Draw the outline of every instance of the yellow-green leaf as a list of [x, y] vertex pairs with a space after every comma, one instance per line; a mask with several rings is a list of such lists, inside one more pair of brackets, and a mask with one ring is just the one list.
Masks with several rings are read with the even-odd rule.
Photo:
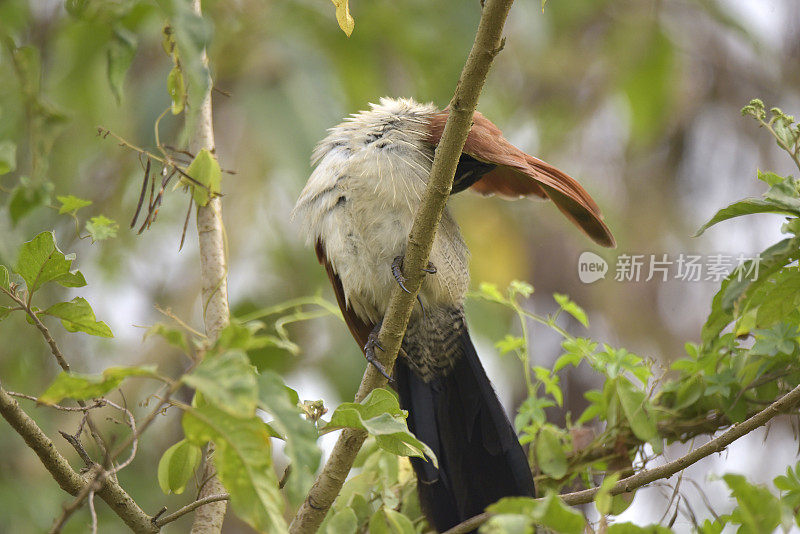
[[94, 336], [103, 337], [113, 337], [113, 334], [109, 327], [102, 321], [97, 321], [93, 311], [88, 302], [83, 297], [76, 297], [72, 301], [59, 303], [55, 304], [43, 312], [48, 315], [60, 318], [65, 329], [70, 332], [76, 332], [80, 331]]
[[221, 179], [221, 170], [218, 162], [215, 156], [207, 149], [200, 150], [195, 158], [187, 169], [187, 174], [201, 185], [191, 183], [184, 179], [183, 183], [191, 186], [193, 190], [193, 197], [198, 206], [203, 206], [207, 205], [210, 198], [210, 193], [215, 194], [220, 193]]
[[336, 16], [339, 26], [348, 37], [352, 34], [354, 27], [354, 18], [350, 15], [349, 10], [348, 0], [332, 0], [333, 3], [336, 9]]
[[159, 486], [165, 494], [173, 493], [181, 494], [199, 464], [202, 452], [197, 444], [182, 439], [165, 451], [159, 462], [158, 469], [158, 478]]
[[53, 232], [42, 232], [33, 239], [23, 244], [20, 249], [15, 272], [21, 276], [26, 283], [29, 293], [36, 291], [46, 282], [54, 281], [66, 287], [81, 287], [86, 285], [86, 281], [80, 271], [73, 272], [69, 271], [75, 255], [65, 256], [56, 246]]
[[171, 100], [171, 111], [173, 115], [181, 114], [185, 106], [186, 98], [185, 82], [181, 69], [176, 64], [170, 72], [167, 79], [167, 87]]
[[246, 355], [240, 351], [229, 351], [222, 354], [207, 356], [193, 372], [183, 376], [182, 381], [202, 393], [204, 399], [211, 404], [237, 417], [249, 417], [255, 414], [258, 392], [255, 369], [250, 363]]
[[11, 141], [0, 141], [0, 176], [16, 169], [16, 145]]
[[78, 400], [100, 397], [106, 393], [118, 387], [126, 377], [135, 376], [158, 377], [155, 366], [140, 366], [136, 367], [113, 367], [106, 369], [101, 375], [90, 375], [62, 372], [39, 398], [39, 402], [46, 404], [55, 404], [66, 398], [72, 398]]
[[378, 388], [374, 390], [360, 403], [346, 402], [336, 408], [324, 430], [328, 431], [346, 427], [365, 430], [376, 439], [377, 444], [383, 449], [400, 456], [412, 456], [429, 459], [438, 468], [438, 462], [432, 450], [415, 436], [408, 428], [406, 422], [407, 413], [400, 409], [398, 402], [395, 396], [385, 389]]
[[312, 422], [304, 417], [304, 413], [298, 406], [298, 398], [296, 392], [287, 387], [280, 376], [272, 371], [266, 370], [258, 376], [259, 394], [259, 407], [272, 417], [270, 425], [275, 431], [279, 432], [285, 441], [284, 452], [289, 458], [293, 467], [285, 483], [284, 489], [291, 503], [299, 504], [307, 493], [314, 480], [314, 475], [320, 463], [321, 452], [317, 445], [318, 431]]
[[542, 471], [548, 475], [556, 479], [562, 478], [567, 473], [567, 460], [560, 440], [556, 433], [551, 428], [545, 427], [539, 433], [536, 440], [535, 448], [538, 464]]
[[65, 196], [57, 196], [56, 198], [62, 204], [59, 208], [59, 214], [75, 213], [79, 210], [92, 204], [92, 201], [73, 196], [74, 195], [69, 195]]
[[218, 476], [230, 494], [232, 504], [238, 516], [260, 532], [286, 532], [288, 528], [283, 517], [283, 498], [278, 488], [278, 481], [273, 469], [269, 429], [259, 417], [237, 418], [211, 405], [187, 409], [183, 417], [183, 428], [187, 439], [199, 445], [213, 440], [216, 448], [214, 458]]
[[662, 444], [659, 439], [655, 420], [648, 411], [648, 401], [645, 392], [634, 388], [630, 381], [622, 377], [617, 383], [616, 391], [625, 415], [630, 425], [631, 429], [636, 437], [651, 444], [656, 452], [660, 452]]
[[119, 226], [117, 222], [102, 215], [99, 215], [91, 218], [85, 225], [85, 229], [91, 236], [92, 243], [103, 240], [116, 237]]

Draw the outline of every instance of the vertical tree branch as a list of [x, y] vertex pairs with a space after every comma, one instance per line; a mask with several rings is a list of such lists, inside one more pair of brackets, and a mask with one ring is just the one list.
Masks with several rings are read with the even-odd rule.
[[[422, 279], [422, 270], [427, 264], [437, 228], [450, 193], [457, 164], [470, 129], [477, 102], [493, 59], [502, 48], [502, 30], [513, 0], [485, 0], [476, 37], [450, 104], [450, 113], [440, 142], [436, 150], [430, 177], [410, 234], [404, 259], [404, 272], [407, 278], [406, 286], [412, 293], [406, 293], [398, 287], [394, 288], [380, 334], [380, 342], [385, 349], [380, 360], [386, 369], [392, 368], [400, 347]], [[341, 434], [328, 460], [290, 526], [291, 534], [312, 533], [316, 531], [339, 492], [358, 452], [367, 435], [363, 431], [344, 429]], [[356, 395], [356, 401], [361, 401], [373, 388], [386, 386], [386, 379], [369, 364]]]
[[[205, 331], [211, 343], [217, 339], [221, 330], [229, 323], [229, 309], [227, 293], [227, 262], [221, 200], [219, 196], [213, 196], [206, 206], [198, 206], [196, 221], [198, 233], [201, 268], [202, 294], [202, 301]], [[215, 150], [210, 83], [200, 109], [191, 149], [195, 153], [202, 149]], [[220, 532], [227, 506], [227, 501], [222, 500], [209, 503], [197, 509], [192, 527], [191, 534], [215, 534]], [[226, 492], [215, 473], [213, 461], [213, 446], [208, 446], [202, 477], [206, 482], [201, 488], [197, 499], [203, 499]], [[201, 0], [192, 0], [193, 9], [198, 15], [202, 15]], [[203, 49], [202, 58], [204, 64], [208, 64], [207, 52]]]

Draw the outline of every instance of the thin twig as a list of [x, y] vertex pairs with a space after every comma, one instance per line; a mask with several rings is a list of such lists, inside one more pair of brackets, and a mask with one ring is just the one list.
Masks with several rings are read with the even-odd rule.
[[[53, 355], [56, 359], [60, 367], [66, 372], [70, 372], [70, 367], [49, 331], [49, 330], [32, 310], [28, 303], [27, 303], [10, 290], [0, 286], [0, 290], [4, 293], [23, 309], [33, 322], [37, 329], [39, 329], [49, 346]], [[30, 288], [27, 290], [30, 292]]]
[[95, 463], [92, 459], [88, 454], [82, 444], [81, 444], [78, 436], [80, 435], [80, 428], [77, 434], [74, 436], [67, 433], [59, 430], [59, 432], [66, 441], [70, 443], [77, 452], [88, 468], [91, 468]]
[[97, 534], [98, 521], [94, 503], [95, 490], [93, 488], [89, 494], [88, 499], [88, 503], [91, 519], [91, 534]]
[[[53, 338], [49, 330], [39, 318], [37, 314], [32, 310], [29, 302], [25, 302], [12, 291], [0, 286], [0, 290], [4, 293], [23, 309], [43, 336], [50, 348], [51, 352], [64, 372], [70, 373], [70, 367], [63, 354]], [[107, 451], [106, 443], [90, 416], [86, 418], [93, 438], [101, 454], [105, 455]], [[81, 408], [86, 408], [86, 403], [82, 401], [76, 401]], [[29, 301], [31, 293], [29, 288]]]
[[114, 468], [109, 470], [108, 474], [112, 475], [125, 468], [132, 462], [136, 455], [138, 446], [138, 437], [144, 429], [137, 431], [135, 419], [133, 415], [129, 410], [110, 401], [106, 400], [106, 403], [110, 406], [125, 413], [128, 420], [128, 424], [131, 429], [131, 434], [132, 438], [131, 443], [131, 451], [129, 457], [123, 462]]
[[155, 309], [160, 313], [168, 317], [174, 321], [180, 326], [192, 334], [202, 339], [207, 339], [207, 336], [201, 332], [195, 329], [178, 316], [169, 308], [163, 309], [159, 305], [155, 305]]
[[96, 399], [92, 405], [72, 407], [63, 406], [58, 404], [40, 404], [39, 398], [37, 397], [17, 392], [7, 391], [7, 394], [13, 397], [21, 398], [33, 401], [42, 406], [44, 406], [62, 411], [83, 412], [105, 406], [106, 404], [104, 399]]
[[154, 520], [154, 522], [158, 527], [162, 527], [166, 524], [172, 522], [202, 506], [211, 503], [230, 500], [230, 495], [226, 493], [221, 494], [213, 494], [197, 500], [181, 508], [175, 512]]
[[189, 199], [187, 211], [182, 231], [181, 238], [179, 246], [179, 252], [182, 250], [185, 240], [187, 230], [193, 205], [193, 196], [189, 194]]
[[216, 192], [211, 191], [210, 187], [198, 181], [186, 173], [186, 171], [177, 165], [170, 159], [161, 157], [135, 145], [129, 142], [112, 131], [99, 125], [98, 128], [98, 135], [104, 137], [110, 135], [116, 139], [120, 145], [126, 147], [161, 163], [165, 166], [171, 168], [185, 178], [195, 185], [204, 189], [212, 196], [221, 196], [221, 194]]

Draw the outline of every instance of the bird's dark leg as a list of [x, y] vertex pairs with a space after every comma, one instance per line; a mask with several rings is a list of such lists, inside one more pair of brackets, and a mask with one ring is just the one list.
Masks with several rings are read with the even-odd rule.
[[385, 349], [380, 345], [379, 338], [379, 333], [381, 328], [382, 322], [379, 322], [372, 330], [368, 336], [364, 349], [365, 356], [368, 362], [374, 366], [378, 371], [383, 376], [388, 380], [391, 385], [395, 382], [375, 356], [375, 347], [382, 351]]
[[[395, 279], [405, 293], [411, 293], [405, 286], [406, 279], [402, 272], [403, 260], [403, 256], [398, 256], [394, 258], [391, 266], [392, 272]], [[421, 270], [424, 272], [430, 274], [436, 274], [437, 270], [434, 264], [429, 261], [426, 267]], [[419, 294], [417, 294], [417, 298], [423, 313], [423, 318], [425, 315], [425, 309]]]

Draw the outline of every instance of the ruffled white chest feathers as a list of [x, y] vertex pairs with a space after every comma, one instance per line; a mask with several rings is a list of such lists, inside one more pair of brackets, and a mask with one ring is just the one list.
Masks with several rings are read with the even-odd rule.
[[[408, 99], [382, 99], [380, 104], [372, 105], [372, 109], [349, 117], [345, 122], [331, 129], [329, 134], [315, 149], [313, 159], [316, 167], [301, 194], [293, 211], [309, 244], [322, 242], [327, 258], [340, 278], [349, 304], [361, 318], [376, 324], [383, 316], [394, 282], [390, 267], [395, 256], [402, 255], [415, 213], [427, 183], [433, 156], [433, 148], [427, 141], [429, 118], [438, 111], [432, 104], [423, 105]], [[438, 229], [431, 257], [439, 272], [425, 280], [421, 296], [425, 303], [460, 304], [468, 284], [467, 251], [455, 222], [446, 211]]]

